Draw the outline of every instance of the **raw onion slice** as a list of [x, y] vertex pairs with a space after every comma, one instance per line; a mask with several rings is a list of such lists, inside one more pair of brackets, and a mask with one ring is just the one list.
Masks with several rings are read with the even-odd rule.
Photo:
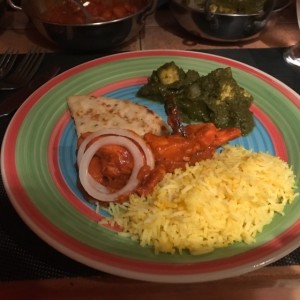
[[152, 169], [154, 168], [155, 162], [153, 154], [151, 150], [143, 139], [137, 134], [132, 131], [126, 129], [114, 128], [107, 128], [100, 130], [90, 134], [84, 140], [81, 144], [78, 150], [77, 155], [77, 163], [79, 166], [82, 156], [84, 153], [88, 144], [94, 139], [101, 136], [110, 135], [121, 136], [126, 137], [131, 139], [139, 145], [144, 153], [146, 161], [146, 164]]
[[[122, 136], [110, 135], [104, 135], [101, 139], [97, 140], [82, 154], [79, 160], [79, 178], [82, 185], [85, 190], [89, 195], [98, 200], [103, 201], [109, 202], [117, 200], [118, 197], [124, 194], [128, 194], [138, 186], [139, 182], [137, 177], [139, 172], [141, 168], [144, 164], [144, 157], [141, 153], [140, 148], [136, 145], [134, 141], [127, 137]], [[134, 164], [132, 172], [128, 181], [125, 186], [116, 192], [110, 193], [106, 187], [99, 183], [89, 174], [88, 169], [91, 160], [97, 151], [102, 147], [106, 145], [110, 145], [112, 144], [119, 145], [125, 147], [131, 154], [133, 158]], [[99, 135], [91, 137], [87, 143], [84, 139], [86, 146], [91, 140]], [[152, 154], [151, 150], [148, 148], [151, 153]]]

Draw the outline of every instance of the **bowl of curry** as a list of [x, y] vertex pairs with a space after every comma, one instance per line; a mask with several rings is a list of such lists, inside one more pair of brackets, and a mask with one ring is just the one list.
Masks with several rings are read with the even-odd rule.
[[169, 2], [171, 11], [179, 25], [192, 34], [199, 37], [211, 40], [225, 42], [234, 42], [257, 38], [266, 27], [274, 8], [275, 0], [234, 0], [230, 1], [222, 0], [170, 0]]
[[[88, 51], [103, 50], [115, 48], [135, 38], [143, 27], [146, 18], [154, 11], [156, 4], [156, 0], [92, 0], [88, 1], [60, 0], [21, 0], [21, 6], [14, 4], [13, 0], [8, 0], [8, 4], [14, 9], [23, 10], [32, 22], [38, 31], [48, 40], [65, 49], [80, 51]], [[89, 16], [91, 18], [87, 18], [86, 11]]]

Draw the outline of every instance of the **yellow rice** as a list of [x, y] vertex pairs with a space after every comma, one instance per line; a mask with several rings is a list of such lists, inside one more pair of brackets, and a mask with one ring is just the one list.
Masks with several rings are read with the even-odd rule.
[[210, 252], [217, 248], [225, 247], [235, 242], [243, 242], [249, 244], [255, 241], [256, 234], [262, 231], [263, 226], [270, 223], [275, 213], [282, 214], [286, 204], [291, 202], [296, 198], [295, 183], [295, 175], [287, 163], [276, 157], [266, 153], [256, 153], [239, 146], [226, 146], [221, 153], [216, 153], [213, 159], [202, 161], [193, 166], [188, 166], [185, 171], [177, 169], [173, 174], [167, 174], [164, 178], [156, 187], [151, 195], [143, 198], [133, 194], [127, 203], [121, 204], [110, 204], [109, 211], [113, 216], [105, 221], [120, 225], [123, 229], [121, 235], [130, 237], [139, 241], [141, 246], [153, 245], [155, 253], [163, 252], [172, 253], [189, 250], [191, 254], [197, 255]]

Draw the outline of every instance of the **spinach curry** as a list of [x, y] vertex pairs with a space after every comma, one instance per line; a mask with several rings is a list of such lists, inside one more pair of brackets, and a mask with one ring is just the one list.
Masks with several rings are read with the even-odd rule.
[[181, 120], [186, 123], [199, 122], [213, 122], [218, 128], [228, 128], [233, 127], [240, 128], [243, 135], [247, 135], [254, 128], [254, 120], [252, 112], [249, 109], [253, 101], [253, 96], [236, 82], [232, 75], [232, 71], [230, 67], [216, 69], [206, 75], [201, 76], [197, 71], [193, 70], [184, 71], [173, 62], [168, 62], [152, 72], [152, 75], [148, 78], [148, 82], [138, 90], [137, 96], [142, 97], [165, 104], [166, 108], [170, 99], [176, 105], [180, 115]]
[[[264, 10], [264, 5], [266, 0], [210, 0], [209, 10], [214, 13], [233, 14], [258, 14]], [[182, 0], [182, 4], [192, 7], [204, 9], [205, 5], [207, 1], [205, 0]]]

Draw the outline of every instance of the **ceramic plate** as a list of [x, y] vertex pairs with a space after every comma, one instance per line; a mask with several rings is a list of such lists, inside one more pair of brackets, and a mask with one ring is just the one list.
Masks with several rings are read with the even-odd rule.
[[163, 107], [159, 104], [136, 97], [136, 92], [153, 70], [166, 62], [173, 61], [179, 66], [185, 69], [194, 69], [204, 75], [216, 68], [230, 66], [237, 81], [252, 93], [255, 99], [253, 110], [255, 115], [256, 127], [250, 135], [233, 141], [255, 151], [267, 151], [282, 158], [292, 165], [299, 185], [300, 171], [299, 156], [300, 100], [298, 95], [285, 85], [274, 78], [254, 68], [236, 61], [217, 56], [194, 52], [182, 51], [157, 50], [125, 53], [100, 58], [75, 67], [57, 76], [32, 94], [16, 113], [9, 126], [3, 144], [1, 162], [4, 184], [11, 201], [18, 213], [34, 232], [53, 247], [67, 256], [90, 267], [113, 274], [135, 279], [160, 282], [196, 282], [214, 280], [239, 275], [269, 264], [291, 252], [300, 245], [299, 197], [290, 205], [286, 207], [284, 216], [276, 216], [270, 224], [258, 235], [255, 243], [250, 245], [238, 243], [202, 256], [192, 256], [187, 253], [176, 255], [163, 254], [155, 255], [151, 247], [140, 247], [137, 242], [119, 236], [114, 229], [101, 226], [97, 222], [104, 211], [96, 212], [95, 208], [84, 199], [76, 185], [77, 173], [75, 165], [76, 137], [74, 125], [67, 108], [66, 97], [73, 94], [83, 94], [104, 95], [116, 98], [127, 99], [146, 105], [165, 118]]

